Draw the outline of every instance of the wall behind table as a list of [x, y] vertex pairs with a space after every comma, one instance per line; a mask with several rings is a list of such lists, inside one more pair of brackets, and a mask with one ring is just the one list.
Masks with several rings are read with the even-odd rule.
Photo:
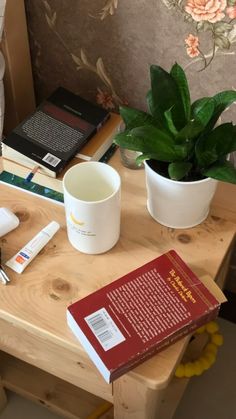
[[[186, 70], [190, 83], [193, 99], [227, 89], [236, 88], [235, 70], [236, 58], [235, 52], [236, 20], [229, 17], [226, 6], [226, 0], [218, 0], [218, 10], [210, 14], [201, 15], [201, 19], [217, 20], [214, 24], [203, 20], [197, 23], [190, 14], [185, 11], [188, 0], [99, 0], [91, 2], [84, 0], [47, 0], [25, 0], [36, 94], [39, 102], [60, 84], [94, 101], [102, 102], [105, 107], [111, 108], [127, 102], [132, 106], [145, 108], [145, 95], [149, 86], [149, 65], [154, 62], [168, 69], [177, 60]], [[187, 50], [185, 41], [191, 33], [199, 38], [198, 48], [191, 47]], [[194, 41], [190, 39], [187, 44], [193, 45]], [[214, 30], [215, 44], [212, 42]], [[228, 0], [231, 4], [235, 0]]]

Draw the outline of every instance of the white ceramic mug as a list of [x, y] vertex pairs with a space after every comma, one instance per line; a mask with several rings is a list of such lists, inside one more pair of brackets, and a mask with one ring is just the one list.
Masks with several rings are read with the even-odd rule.
[[76, 165], [69, 169], [64, 176], [63, 181], [64, 198], [66, 215], [68, 238], [73, 247], [84, 253], [91, 254], [97, 254], [106, 252], [116, 244], [119, 238], [120, 232], [120, 186], [121, 184], [120, 177], [116, 170], [104, 163], [96, 162], [84, 162]]

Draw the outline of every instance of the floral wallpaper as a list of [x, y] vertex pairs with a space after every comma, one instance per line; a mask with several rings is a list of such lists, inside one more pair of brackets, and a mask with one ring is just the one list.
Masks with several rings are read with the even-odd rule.
[[[37, 86], [45, 82], [45, 70], [43, 67], [44, 58], [42, 58], [43, 52], [43, 42], [45, 48], [44, 35], [42, 39], [34, 31], [34, 26], [31, 26], [30, 14], [35, 10], [43, 26], [46, 24], [51, 32], [51, 37], [54, 37], [56, 43], [60, 44], [62, 51], [65, 55], [65, 68], [67, 62], [70, 58], [72, 71], [79, 73], [85, 73], [81, 76], [76, 74], [78, 79], [76, 84], [80, 82], [86, 77], [88, 84], [90, 79], [96, 80], [96, 84], [93, 94], [93, 100], [106, 109], [113, 110], [121, 104], [127, 103], [126, 99], [119, 96], [113, 83], [112, 78], [104, 65], [103, 58], [94, 54], [91, 58], [88, 54], [86, 43], [81, 43], [80, 39], [82, 34], [77, 33], [78, 41], [76, 48], [69, 43], [60, 26], [62, 7], [60, 2], [52, 2], [44, 0], [40, 2], [34, 2], [33, 8], [30, 1], [26, 2], [26, 9], [28, 13], [28, 22], [34, 74], [36, 86], [36, 92], [40, 101], [45, 92], [37, 92]], [[106, 18], [113, 15], [118, 6], [118, 0], [109, 0], [99, 9], [90, 12], [90, 6], [86, 6], [87, 8], [86, 13], [88, 20], [91, 20], [90, 25], [93, 25], [96, 20], [102, 21]], [[70, 29], [74, 30], [75, 35], [77, 30], [75, 15], [72, 15]], [[48, 83], [42, 87], [47, 91], [47, 86], [51, 85], [50, 81], [47, 76]], [[72, 85], [69, 89], [78, 91], [78, 87]], [[83, 96], [89, 96], [89, 92], [85, 92]], [[95, 47], [96, 44], [96, 38], [92, 42]], [[55, 64], [59, 57], [55, 57]], [[62, 80], [59, 84], [63, 84]]]
[[176, 61], [186, 69], [193, 98], [214, 94], [220, 90], [236, 88], [236, 82], [234, 77], [236, 33], [236, 0], [99, 0], [91, 2], [82, 0], [25, 0], [36, 93], [38, 103], [60, 84], [109, 110], [117, 110], [120, 104], [127, 104], [141, 108], [146, 108], [145, 96], [149, 86], [149, 65], [153, 63], [158, 64], [167, 69]]
[[[162, 0], [168, 9], [174, 9], [178, 14], [182, 16], [183, 21], [191, 23], [194, 33], [193, 35], [191, 32], [185, 40], [186, 52], [190, 58], [200, 57], [196, 61], [202, 61], [203, 65], [202, 70], [209, 66], [217, 54], [224, 55], [236, 54], [231, 52], [233, 46], [236, 42], [236, 7], [235, 0], [190, 0], [186, 1], [176, 0]], [[210, 41], [210, 49], [206, 52], [201, 49], [201, 44], [200, 37], [206, 36]]]

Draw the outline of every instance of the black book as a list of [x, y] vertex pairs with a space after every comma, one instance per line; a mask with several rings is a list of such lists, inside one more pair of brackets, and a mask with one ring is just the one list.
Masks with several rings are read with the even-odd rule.
[[59, 87], [50, 97], [39, 105], [36, 110], [15, 128], [7, 137], [3, 139], [3, 157], [16, 161], [25, 165], [28, 160], [29, 168], [38, 165], [51, 176], [56, 177], [63, 170], [66, 165], [80, 150], [89, 139], [97, 132], [110, 116], [109, 112], [93, 104], [63, 88]]

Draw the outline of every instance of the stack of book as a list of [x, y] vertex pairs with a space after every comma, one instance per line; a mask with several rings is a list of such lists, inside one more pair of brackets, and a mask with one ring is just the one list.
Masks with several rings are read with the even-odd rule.
[[79, 300], [72, 303], [67, 309], [67, 323], [107, 382], [111, 382], [185, 336], [189, 335], [204, 324], [216, 318], [221, 304], [226, 300], [224, 295], [211, 278], [205, 277], [200, 280], [175, 251], [170, 251], [154, 259]]
[[2, 141], [3, 169], [8, 172], [23, 178], [27, 177], [28, 173], [34, 168], [38, 168], [34, 178], [34, 182], [45, 187], [53, 189], [62, 193], [62, 179], [65, 172], [69, 167], [82, 161], [99, 161], [102, 157], [112, 145], [114, 136], [119, 131], [122, 122], [121, 117], [117, 114], [108, 112], [86, 101], [80, 97], [60, 87], [44, 102], [37, 108], [35, 112], [14, 129], [10, 135]]

